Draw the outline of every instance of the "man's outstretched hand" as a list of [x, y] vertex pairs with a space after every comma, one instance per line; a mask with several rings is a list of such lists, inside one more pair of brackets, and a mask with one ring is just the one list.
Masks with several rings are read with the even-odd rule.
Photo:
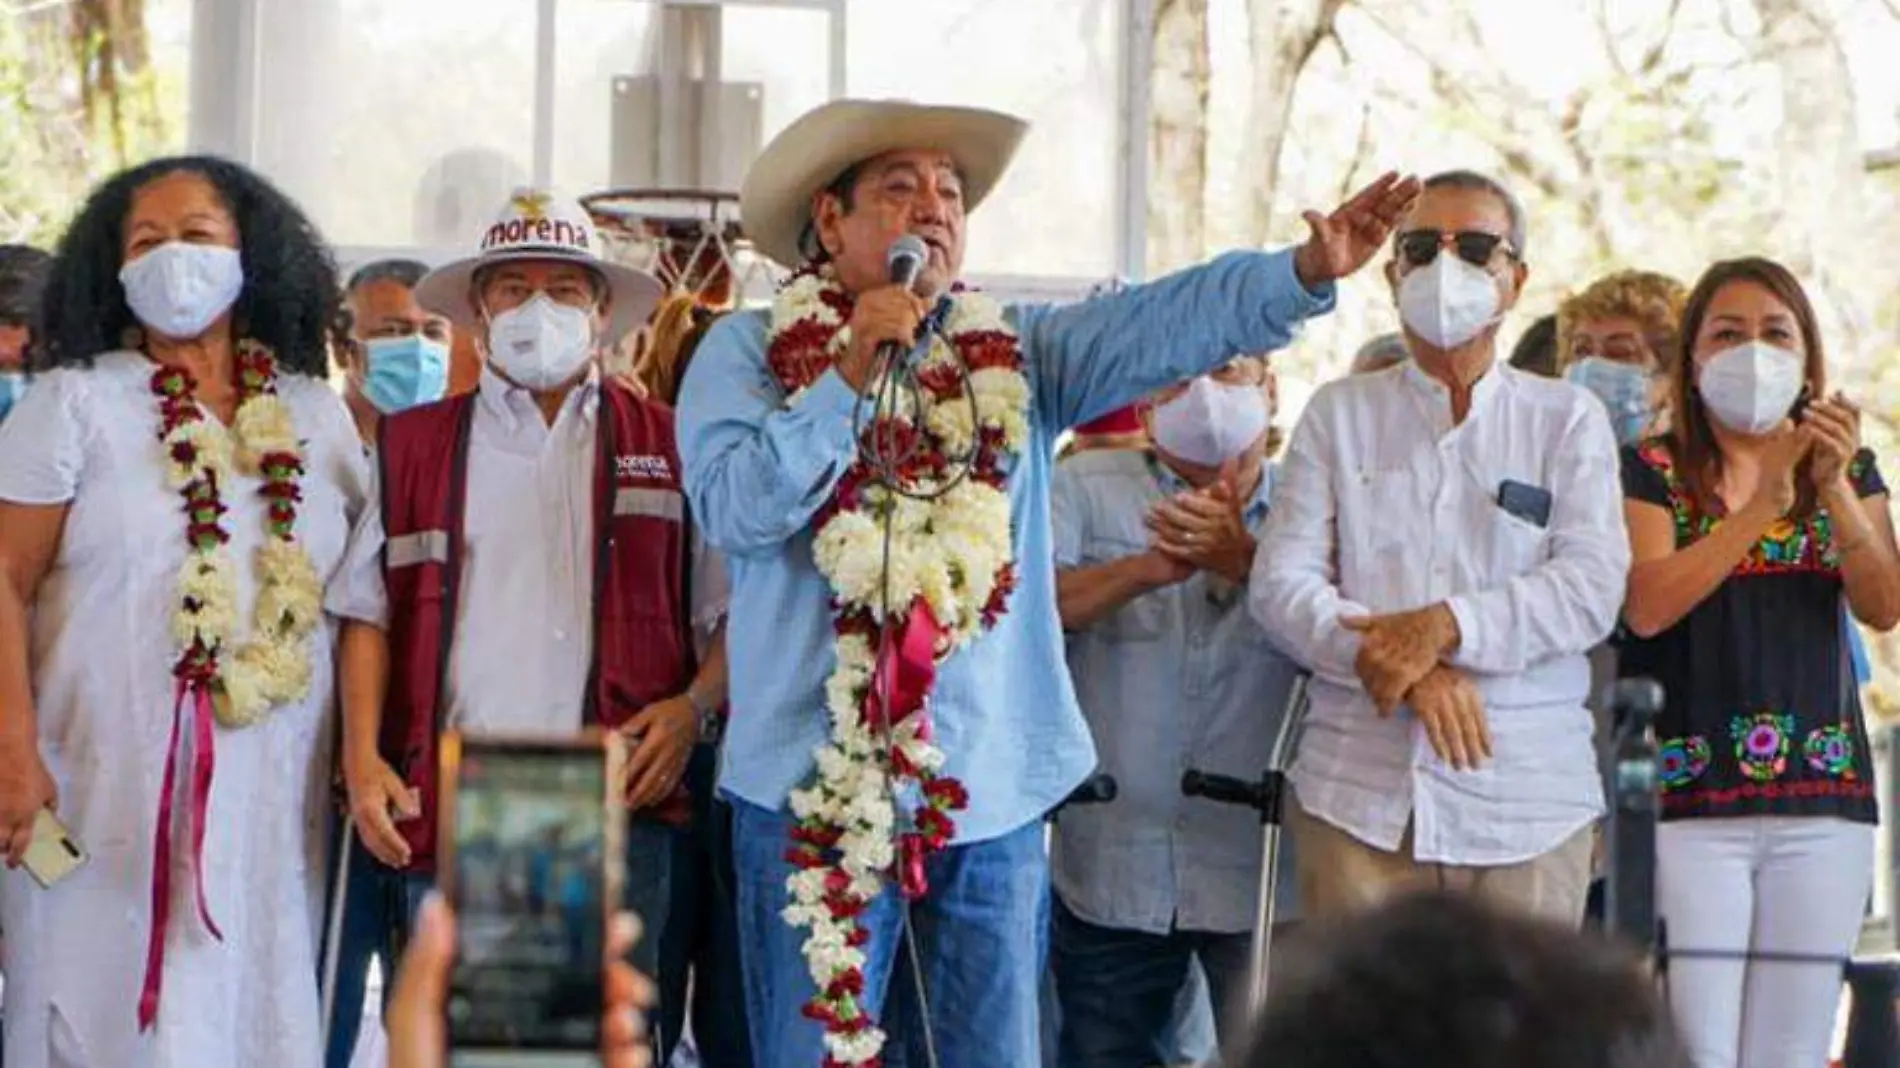
[[1377, 254], [1421, 192], [1421, 184], [1415, 176], [1401, 176], [1396, 172], [1388, 172], [1328, 214], [1308, 210], [1303, 216], [1312, 234], [1295, 253], [1295, 268], [1301, 283], [1310, 289], [1345, 277], [1359, 270]]
[[[454, 919], [442, 899], [432, 894], [418, 913], [415, 933], [401, 964], [387, 1012], [388, 1068], [443, 1068], [447, 1063], [446, 1007], [455, 940]], [[637, 921], [629, 913], [616, 917], [607, 942], [602, 1068], [651, 1068], [654, 1061], [641, 1012], [655, 1002], [654, 987], [625, 961], [639, 935]]]

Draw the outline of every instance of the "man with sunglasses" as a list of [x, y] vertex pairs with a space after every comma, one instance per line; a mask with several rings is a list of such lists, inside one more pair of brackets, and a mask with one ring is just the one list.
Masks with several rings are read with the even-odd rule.
[[1495, 337], [1527, 278], [1523, 213], [1509, 192], [1483, 175], [1452, 171], [1430, 179], [1399, 230], [1388, 271], [1412, 361], [1396, 373], [1347, 377], [1323, 386], [1310, 403], [1286, 453], [1250, 587], [1251, 608], [1269, 633], [1312, 672], [1308, 728], [1292, 776], [1296, 797], [1287, 820], [1299, 842], [1303, 906], [1318, 917], [1363, 907], [1395, 890], [1424, 885], [1469, 892], [1566, 922], [1580, 921], [1589, 880], [1592, 839], [1604, 803], [1592, 741], [1587, 653], [1610, 633], [1620, 606], [1630, 558], [1622, 521], [1615, 439], [1602, 405], [1578, 386], [1521, 372], [1499, 360]]

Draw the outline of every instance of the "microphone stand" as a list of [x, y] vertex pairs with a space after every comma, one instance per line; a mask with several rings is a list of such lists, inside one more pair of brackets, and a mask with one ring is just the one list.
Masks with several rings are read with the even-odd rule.
[[1661, 942], [1655, 899], [1655, 866], [1657, 823], [1661, 807], [1657, 744], [1653, 727], [1663, 708], [1665, 696], [1662, 686], [1650, 678], [1621, 679], [1612, 688], [1610, 701], [1615, 734], [1612, 782], [1613, 796], [1606, 885], [1605, 925], [1608, 930], [1631, 941], [1647, 955], [1656, 956]]
[[1247, 1020], [1257, 1019], [1267, 998], [1280, 859], [1280, 842], [1286, 790], [1286, 772], [1307, 708], [1306, 693], [1308, 676], [1298, 675], [1290, 692], [1270, 755], [1269, 765], [1257, 782], [1190, 769], [1183, 774], [1181, 789], [1183, 796], [1252, 808], [1260, 814], [1263, 842], [1262, 867], [1253, 934], [1247, 997]]
[[1097, 772], [1086, 779], [1045, 815], [1045, 821], [1054, 823], [1060, 812], [1072, 806], [1111, 803], [1118, 797], [1118, 782], [1113, 776], [1105, 772]]

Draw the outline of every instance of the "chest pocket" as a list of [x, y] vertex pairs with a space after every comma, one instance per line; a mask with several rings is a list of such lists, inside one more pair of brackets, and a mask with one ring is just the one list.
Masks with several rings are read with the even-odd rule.
[[[1410, 566], [1409, 553], [1423, 532], [1402, 517], [1431, 515], [1439, 482], [1438, 472], [1413, 465], [1378, 469], [1347, 469], [1336, 486], [1335, 539], [1341, 583], [1349, 587], [1363, 581], [1376, 588], [1390, 586], [1387, 576], [1404, 575]], [[1364, 596], [1347, 590], [1348, 597]]]
[[1542, 527], [1511, 514], [1500, 507], [1493, 506], [1489, 529], [1490, 542], [1488, 558], [1499, 571], [1506, 575], [1522, 574], [1544, 562], [1549, 552], [1547, 527]]
[[[1125, 643], [1151, 642], [1159, 640], [1165, 632], [1169, 608], [1167, 588], [1136, 597], [1096, 623], [1092, 632], [1112, 642]], [[1083, 563], [1088, 566], [1108, 563], [1147, 551], [1147, 545], [1124, 537], [1097, 534], [1084, 545]]]

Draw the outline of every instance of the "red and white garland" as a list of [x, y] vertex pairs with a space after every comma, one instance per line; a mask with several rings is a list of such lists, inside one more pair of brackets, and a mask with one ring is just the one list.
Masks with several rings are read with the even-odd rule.
[[[797, 823], [788, 857], [798, 869], [788, 881], [787, 923], [811, 930], [802, 948], [818, 993], [803, 1011], [826, 1026], [824, 1068], [880, 1065], [885, 1036], [863, 1007], [866, 930], [859, 919], [892, 874], [908, 897], [924, 893], [923, 857], [948, 845], [956, 828], [950, 814], [968, 806], [964, 785], [940, 774], [946, 755], [932, 743], [927, 700], [935, 668], [1000, 620], [1016, 581], [1004, 461], [1027, 446], [1029, 392], [1019, 340], [994, 300], [960, 290], [915, 377], [921, 396], [897, 386], [898, 402], [863, 429], [909, 460], [898, 473], [910, 495], [892, 493], [862, 460], [848, 470], [816, 520], [815, 561], [835, 595], [836, 667], [826, 685], [830, 740], [816, 751], [816, 781], [790, 796]], [[769, 366], [791, 400], [818, 380], [848, 348], [852, 299], [827, 268], [803, 271], [788, 282], [773, 304], [767, 355]], [[885, 671], [908, 694], [883, 707], [877, 682]], [[888, 602], [890, 639], [881, 650]], [[885, 574], [887, 524], [892, 540]], [[968, 477], [954, 477], [967, 457]]]
[[[194, 397], [195, 382], [184, 368], [160, 366], [150, 382], [160, 407], [160, 439], [165, 452], [169, 482], [181, 495], [187, 519], [186, 536], [190, 549], [179, 575], [179, 605], [171, 624], [180, 652], [173, 671], [179, 682], [208, 689], [214, 696], [217, 720], [228, 729], [259, 724], [274, 708], [303, 699], [312, 681], [307, 641], [321, 619], [322, 582], [304, 545], [294, 537], [305, 460], [288, 407], [277, 394], [275, 358], [262, 346], [243, 341], [236, 355], [239, 406], [232, 431], [205, 416]], [[227, 511], [221, 492], [233, 469], [262, 478], [259, 494], [268, 500], [268, 538], [255, 554], [258, 581], [251, 640], [236, 645], [238, 586], [222, 518]]]

